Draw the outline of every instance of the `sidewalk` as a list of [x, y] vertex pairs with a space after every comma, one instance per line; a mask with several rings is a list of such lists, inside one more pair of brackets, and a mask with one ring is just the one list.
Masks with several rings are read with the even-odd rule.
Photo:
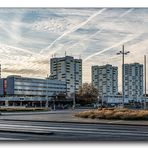
[[144, 121], [138, 120], [139, 121], [132, 120], [134, 121], [120, 120], [112, 120], [94, 119], [89, 119], [79, 118], [74, 116], [75, 112], [76, 111], [72, 111], [67, 113], [60, 112], [56, 112], [41, 114], [39, 113], [38, 115], [37, 113], [33, 114], [27, 114], [21, 115], [23, 114], [14, 115], [9, 113], [9, 114], [6, 113], [1, 115], [0, 118], [0, 120], [15, 121], [23, 121], [40, 122], [46, 122], [63, 123], [71, 123], [88, 124], [107, 124], [124, 125], [135, 125], [148, 126], [148, 121]]

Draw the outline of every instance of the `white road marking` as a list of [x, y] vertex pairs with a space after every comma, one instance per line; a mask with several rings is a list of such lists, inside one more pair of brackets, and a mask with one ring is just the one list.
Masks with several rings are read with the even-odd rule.
[[52, 132], [56, 132], [73, 133], [90, 134], [101, 134], [99, 135], [103, 134], [118, 135], [129, 135], [134, 136], [132, 135], [137, 136], [148, 136], [148, 132], [142, 131], [131, 131], [127, 129], [123, 130], [117, 129], [113, 130], [115, 129], [93, 129], [72, 127], [56, 127], [52, 126], [54, 127], [37, 126], [20, 125], [0, 124], [0, 129], [1, 129], [5, 130], [3, 129], [10, 130], [10, 128], [12, 132], [12, 129], [15, 133], [16, 130], [22, 130], [27, 131], [25, 130], [34, 131], [40, 131], [49, 132], [47, 131]]
[[116, 121], [110, 121], [106, 123], [118, 123], [122, 122], [122, 120], [118, 120]]
[[[22, 139], [17, 139], [17, 138], [7, 138], [8, 137], [4, 138], [4, 137], [0, 137], [0, 140], [22, 140]], [[24, 139], [23, 139], [24, 140]]]

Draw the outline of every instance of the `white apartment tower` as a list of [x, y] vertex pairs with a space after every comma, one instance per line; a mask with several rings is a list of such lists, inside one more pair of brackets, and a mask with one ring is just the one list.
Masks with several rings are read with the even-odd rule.
[[137, 98], [143, 96], [143, 64], [135, 63], [131, 64], [124, 64], [125, 68], [124, 79], [125, 97], [133, 98]]
[[79, 90], [80, 86], [82, 86], [82, 59], [74, 59], [74, 58], [70, 56], [67, 56], [58, 58], [57, 57], [51, 58], [50, 63], [50, 75], [51, 73], [50, 77], [51, 79], [55, 79], [63, 81], [65, 81], [67, 85], [67, 94], [69, 95], [73, 93], [74, 93]]
[[92, 66], [92, 85], [98, 90], [99, 94], [99, 96], [113, 96], [117, 95], [118, 91], [118, 68], [108, 64], [107, 65], [99, 66]]

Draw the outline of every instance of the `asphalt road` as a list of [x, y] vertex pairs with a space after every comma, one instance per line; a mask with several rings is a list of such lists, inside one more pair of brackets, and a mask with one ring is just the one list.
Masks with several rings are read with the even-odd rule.
[[[0, 120], [0, 136], [0, 140], [5, 141], [3, 140], [8, 140], [13, 141], [11, 140], [32, 141], [117, 141], [115, 142], [122, 141], [148, 141], [148, 127], [146, 126], [142, 126], [122, 125], [118, 125], [98, 124], [89, 124], [69, 123], [53, 123], [45, 122], [15, 121], [10, 121]], [[31, 131], [38, 132], [36, 133], [28, 133]], [[5, 130], [3, 129], [7, 130], [5, 132], [1, 130]], [[20, 133], [16, 131], [21, 131], [21, 132]], [[26, 131], [24, 133], [22, 130]], [[39, 133], [41, 132], [42, 134]]]
[[[148, 122], [140, 121], [129, 121], [123, 122], [129, 125], [123, 124], [122, 125], [123, 121], [117, 120], [113, 121], [109, 121], [105, 120], [100, 122], [100, 121], [92, 119], [88, 119], [76, 118], [73, 116], [75, 112], [83, 111], [81, 110], [60, 110], [62, 111], [39, 112], [33, 112], [11, 113], [3, 113], [0, 117], [0, 141], [8, 140], [11, 141], [15, 140], [28, 141], [50, 141], [48, 142], [57, 141], [99, 141], [97, 142], [104, 141], [112, 141], [116, 142], [121, 141], [148, 141]], [[136, 125], [140, 123], [142, 125]]]

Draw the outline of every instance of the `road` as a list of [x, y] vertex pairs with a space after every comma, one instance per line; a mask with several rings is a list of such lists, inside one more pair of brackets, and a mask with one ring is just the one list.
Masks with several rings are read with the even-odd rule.
[[[148, 126], [144, 125], [132, 125], [130, 122], [130, 125], [118, 124], [112, 124], [112, 121], [102, 121], [105, 123], [90, 123], [94, 120], [90, 120], [90, 122], [86, 122], [86, 118], [84, 123], [83, 121], [82, 123], [83, 119], [75, 119], [75, 117], [72, 117], [73, 113], [78, 111], [79, 110], [76, 111], [56, 111], [37, 113], [39, 112], [23, 113], [5, 113], [1, 116], [0, 117], [0, 140], [4, 141], [5, 140], [9, 141], [7, 140], [13, 141], [11, 140], [32, 141], [87, 141], [148, 141]], [[117, 122], [119, 121], [113, 121], [113, 123]], [[67, 122], [62, 122], [65, 121]], [[68, 122], [71, 121], [73, 122]], [[135, 122], [137, 121], [132, 121]]]
[[[30, 141], [35, 140], [56, 141], [148, 141], [148, 127], [146, 126], [141, 126], [115, 125], [95, 124], [88, 124], [68, 123], [54, 123], [42, 122], [38, 122], [10, 121], [0, 121], [0, 140], [26, 140]], [[37, 131], [37, 133], [28, 133], [31, 131], [29, 130], [33, 130], [35, 132]], [[21, 131], [22, 129], [26, 131], [24, 132], [15, 132], [17, 131]], [[1, 129], [5, 129], [6, 131], [5, 132], [1, 131]], [[43, 134], [38, 133], [39, 130]]]

